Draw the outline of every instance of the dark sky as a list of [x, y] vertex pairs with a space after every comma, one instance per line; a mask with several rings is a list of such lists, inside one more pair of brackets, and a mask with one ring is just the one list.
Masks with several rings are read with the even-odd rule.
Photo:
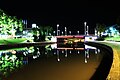
[[4, 11], [10, 15], [15, 16], [19, 17], [17, 18], [27, 19], [29, 24], [30, 24], [31, 27], [31, 23], [36, 23], [39, 25], [51, 25], [54, 27], [56, 27], [56, 24], [60, 24], [61, 26], [61, 28], [65, 26], [66, 26], [71, 30], [80, 30], [84, 27], [83, 26], [84, 21], [87, 21], [88, 24], [91, 29], [91, 33], [92, 32], [94, 27], [97, 22], [106, 24], [107, 25], [112, 25], [116, 23], [116, 19], [120, 14], [119, 2], [111, 1], [93, 0], [80, 0], [76, 2], [74, 1], [75, 2], [69, 1], [71, 0], [64, 2], [66, 1], [53, 1], [47, 0], [49, 1], [43, 0], [45, 1], [27, 0], [29, 1], [25, 0], [23, 1], [21, 0], [4, 0], [0, 2], [0, 6]]

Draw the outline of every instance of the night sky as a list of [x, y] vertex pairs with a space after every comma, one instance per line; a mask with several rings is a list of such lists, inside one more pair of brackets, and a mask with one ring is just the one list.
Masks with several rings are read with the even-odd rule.
[[113, 1], [102, 1], [94, 0], [96, 1], [90, 0], [80, 0], [77, 2], [73, 2], [69, 0], [68, 2], [58, 1], [45, 1], [47, 0], [42, 1], [30, 0], [26, 1], [18, 0], [4, 0], [0, 2], [0, 6], [2, 10], [3, 10], [8, 14], [12, 16], [17, 16], [18, 18], [27, 19], [29, 24], [28, 27], [30, 27], [32, 23], [36, 23], [38, 25], [49, 25], [53, 27], [54, 29], [56, 28], [56, 24], [60, 24], [60, 28], [63, 29], [65, 26], [68, 27], [69, 30], [75, 30], [73, 31], [80, 30], [82, 34], [83, 32], [84, 21], [86, 21], [90, 29], [90, 33], [93, 33], [94, 28], [97, 22], [98, 23], [103, 23], [107, 25], [108, 26], [116, 24], [116, 20], [119, 15], [120, 17], [120, 11], [119, 4], [118, 0], [117, 2]]

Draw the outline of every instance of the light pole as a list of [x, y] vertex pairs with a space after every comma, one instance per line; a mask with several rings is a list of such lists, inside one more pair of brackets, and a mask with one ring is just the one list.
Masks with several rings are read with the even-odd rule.
[[63, 36], [63, 32], [62, 30], [62, 34]]
[[86, 35], [86, 24], [88, 23], [84, 22], [84, 35]]
[[86, 30], [88, 36], [88, 24], [87, 26], [87, 32]]
[[59, 24], [57, 24], [57, 37], [58, 35], [58, 30]]
[[67, 28], [65, 26], [65, 35], [67, 35]]
[[58, 30], [58, 36], [60, 36], [60, 30]]
[[69, 31], [70, 36], [71, 35], [71, 31]]
[[79, 36], [79, 31], [77, 31], [77, 32]]
[[95, 36], [97, 36], [97, 31], [95, 27]]
[[55, 31], [53, 31], [53, 35], [55, 36]]

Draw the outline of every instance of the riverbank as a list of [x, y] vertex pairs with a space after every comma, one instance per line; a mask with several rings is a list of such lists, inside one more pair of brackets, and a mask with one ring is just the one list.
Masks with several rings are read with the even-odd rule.
[[3, 50], [13, 48], [18, 48], [25, 47], [36, 46], [40, 45], [43, 46], [49, 44], [53, 44], [57, 42], [27, 42], [25, 43], [21, 43], [9, 44], [4, 44], [0, 45], [0, 50]]
[[113, 60], [113, 52], [112, 48], [106, 45], [98, 43], [92, 42], [85, 42], [85, 44], [96, 47], [103, 51], [104, 53], [104, 57], [103, 57], [101, 62], [99, 66], [96, 70], [96, 71], [93, 76], [92, 76], [90, 80], [106, 80], [107, 77], [111, 68], [111, 67]]
[[107, 78], [107, 80], [116, 80], [120, 79], [120, 42], [116, 42], [106, 41], [97, 41], [97, 43], [106, 44], [104, 45], [110, 46], [113, 50], [113, 61], [112, 66], [110, 70], [109, 74]]

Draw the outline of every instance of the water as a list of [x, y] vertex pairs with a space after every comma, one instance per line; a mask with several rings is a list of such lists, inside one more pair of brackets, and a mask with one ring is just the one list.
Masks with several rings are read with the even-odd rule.
[[9, 50], [0, 51], [0, 74], [1, 80], [5, 80], [3, 79], [10, 80], [49, 80], [89, 80], [90, 78], [95, 72], [100, 63], [101, 60], [103, 56], [103, 51], [97, 48], [82, 44], [72, 44], [68, 45], [64, 44], [51, 44], [53, 45], [41, 46], [36, 46], [20, 48]]

